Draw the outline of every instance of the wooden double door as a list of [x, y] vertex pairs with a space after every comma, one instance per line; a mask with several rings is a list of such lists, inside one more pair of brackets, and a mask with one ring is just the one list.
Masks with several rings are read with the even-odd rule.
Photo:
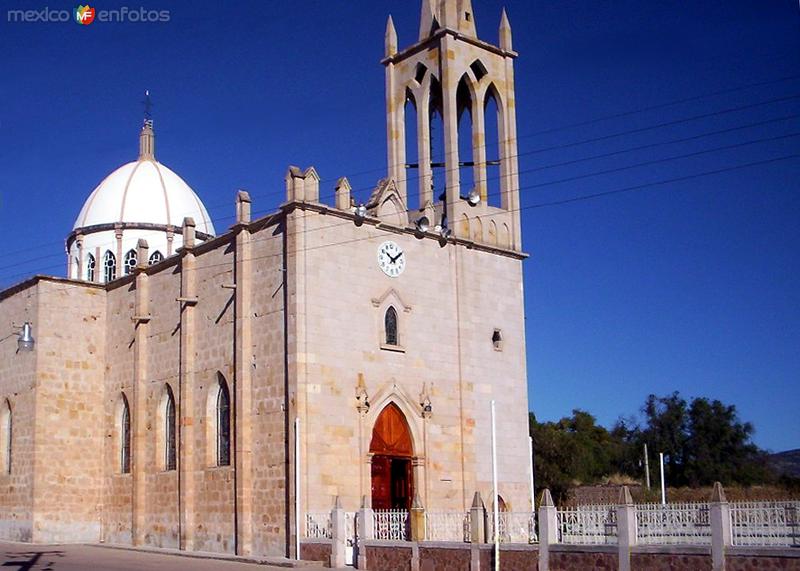
[[381, 510], [392, 509], [410, 509], [413, 498], [413, 471], [411, 459], [409, 458], [379, 455], [373, 456], [371, 469], [372, 481], [372, 508]]
[[381, 412], [374, 426], [370, 445], [371, 461], [371, 486], [372, 508], [380, 510], [393, 509], [410, 510], [414, 495], [413, 466], [413, 447], [411, 434], [405, 417], [400, 409], [394, 404], [389, 404]]

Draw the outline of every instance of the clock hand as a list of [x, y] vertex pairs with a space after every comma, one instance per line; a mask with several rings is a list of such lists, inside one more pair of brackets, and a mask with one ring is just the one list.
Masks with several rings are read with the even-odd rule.
[[400, 252], [397, 256], [393, 257], [390, 254], [389, 256], [393, 264], [394, 263], [403, 255], [403, 252]]

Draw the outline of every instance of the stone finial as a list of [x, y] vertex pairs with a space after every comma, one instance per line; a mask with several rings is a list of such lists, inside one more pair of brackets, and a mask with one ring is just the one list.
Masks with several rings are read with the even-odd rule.
[[341, 510], [342, 508], [341, 500], [339, 495], [336, 495], [334, 499], [334, 504], [333, 509], [337, 510]]
[[618, 499], [618, 505], [633, 505], [633, 500], [628, 486], [626, 485], [620, 488]]
[[471, 508], [478, 509], [483, 508], [485, 507], [479, 491], [476, 491], [473, 497]]
[[710, 502], [715, 503], [723, 503], [727, 502], [725, 493], [721, 482], [718, 481], [714, 483]]
[[367, 495], [363, 495], [362, 498], [361, 505], [361, 509], [370, 509], [371, 507], [371, 502]]
[[541, 495], [540, 506], [545, 507], [554, 507], [554, 503], [549, 489], [544, 489]]
[[385, 56], [388, 57], [395, 55], [397, 53], [398, 45], [398, 38], [392, 18], [390, 14], [387, 21], [385, 36]]
[[434, 29], [439, 27], [438, 22], [434, 8], [433, 0], [422, 0], [419, 35], [419, 42], [429, 37]]
[[143, 269], [147, 267], [149, 260], [149, 247], [146, 239], [140, 238], [137, 243], [137, 269]]
[[301, 169], [291, 164], [288, 168], [285, 178], [286, 184], [286, 198], [287, 202], [299, 201], [304, 200], [304, 181]]
[[155, 144], [154, 139], [154, 132], [152, 120], [145, 120], [144, 124], [140, 133], [139, 142], [139, 160], [155, 160], [154, 153], [154, 148]]
[[192, 249], [195, 245], [195, 229], [196, 225], [194, 219], [191, 217], [185, 217], [183, 220], [183, 224], [182, 228], [183, 232], [183, 249]]
[[310, 167], [303, 171], [298, 166], [290, 166], [285, 177], [287, 193], [287, 201], [306, 201], [319, 202], [319, 184], [320, 178], [314, 167]]
[[506, 52], [512, 52], [512, 34], [510, 25], [505, 8], [503, 8], [499, 30], [499, 47]]
[[310, 166], [304, 171], [303, 176], [305, 180], [304, 188], [305, 194], [305, 200], [313, 202], [319, 202], [319, 183], [321, 179], [314, 167]]
[[337, 209], [347, 211], [351, 209], [351, 201], [352, 203], [351, 192], [352, 188], [347, 177], [342, 177], [337, 180], [335, 191], [335, 205]]
[[237, 193], [236, 202], [236, 222], [239, 224], [248, 224], [251, 220], [251, 199], [249, 193], [243, 190], [239, 190]]

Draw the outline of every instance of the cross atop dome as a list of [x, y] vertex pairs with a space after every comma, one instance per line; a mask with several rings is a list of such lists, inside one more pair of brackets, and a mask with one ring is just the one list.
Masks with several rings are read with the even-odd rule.
[[139, 143], [139, 160], [155, 160], [154, 151], [155, 142], [154, 141], [154, 135], [153, 122], [151, 114], [151, 110], [153, 105], [150, 96], [149, 90], [145, 90], [145, 98], [142, 103], [144, 107], [144, 117], [143, 126], [140, 134]]

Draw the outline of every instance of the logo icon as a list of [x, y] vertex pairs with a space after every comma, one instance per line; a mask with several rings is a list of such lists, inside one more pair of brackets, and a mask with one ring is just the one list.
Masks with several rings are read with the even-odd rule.
[[88, 5], [81, 5], [77, 6], [74, 11], [74, 15], [76, 23], [83, 25], [88, 25], [92, 23], [95, 17], [96, 10]]

